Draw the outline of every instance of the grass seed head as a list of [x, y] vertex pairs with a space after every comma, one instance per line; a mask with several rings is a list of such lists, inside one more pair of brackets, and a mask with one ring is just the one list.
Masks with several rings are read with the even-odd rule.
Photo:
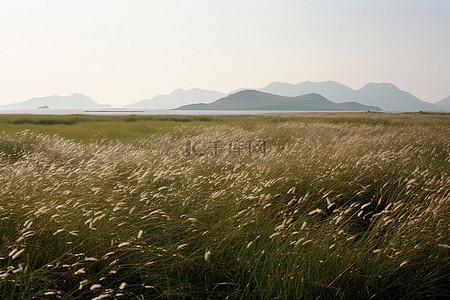
[[204, 260], [208, 263], [210, 262], [211, 256], [211, 251], [209, 250], [207, 250], [204, 255]]

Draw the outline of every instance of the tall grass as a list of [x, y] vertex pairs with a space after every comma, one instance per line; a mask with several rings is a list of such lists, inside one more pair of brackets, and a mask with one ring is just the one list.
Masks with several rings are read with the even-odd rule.
[[[58, 298], [190, 298], [309, 299], [390, 298], [419, 299], [425, 296], [439, 298], [448, 296], [450, 244], [449, 236], [450, 156], [450, 117], [446, 115], [417, 115], [309, 114], [303, 116], [289, 115], [281, 117], [222, 118], [223, 122], [204, 121], [210, 123], [176, 122], [170, 130], [127, 141], [104, 139], [81, 143], [60, 136], [32, 131], [2, 132], [0, 138], [0, 299]], [[267, 155], [253, 161], [244, 155], [230, 159], [224, 150], [219, 157], [185, 157], [186, 140], [213, 141], [266, 140]], [[346, 268], [359, 259], [357, 263], [327, 288]]]

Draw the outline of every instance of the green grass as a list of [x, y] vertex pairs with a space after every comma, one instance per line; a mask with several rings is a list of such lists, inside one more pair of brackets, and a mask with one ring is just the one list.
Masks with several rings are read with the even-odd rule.
[[128, 141], [138, 138], [148, 137], [156, 133], [164, 133], [169, 132], [177, 125], [186, 123], [201, 124], [218, 123], [209, 116], [149, 116], [137, 115], [115, 116], [87, 115], [72, 115], [68, 116], [50, 115], [0, 115], [0, 128], [6, 132], [16, 132], [26, 130], [30, 130], [34, 132], [41, 133], [56, 134], [63, 137], [77, 141], [84, 142], [89, 142], [95, 140], [110, 139]]
[[[448, 298], [450, 244], [449, 229], [450, 163], [450, 114], [309, 113], [255, 116], [53, 116], [0, 115], [0, 299], [28, 299], [35, 298], [90, 299], [94, 297], [176, 299], [183, 298], [280, 299], [402, 299]], [[213, 156], [207, 141], [222, 140], [222, 146], [227, 147], [229, 141], [266, 140], [267, 153], [265, 157], [231, 154], [222, 147], [217, 158]], [[202, 141], [198, 148], [207, 154], [203, 157], [185, 156], [186, 140]], [[329, 288], [329, 284], [361, 256], [359, 261]], [[362, 255], [374, 245], [374, 250]]]

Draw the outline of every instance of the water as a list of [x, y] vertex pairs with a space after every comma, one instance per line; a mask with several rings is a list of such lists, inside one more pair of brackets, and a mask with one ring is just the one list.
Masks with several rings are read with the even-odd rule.
[[310, 112], [318, 112], [316, 111], [279, 111], [257, 110], [161, 110], [157, 109], [141, 110], [111, 109], [100, 110], [94, 109], [13, 109], [11, 110], [0, 110], [0, 114], [30, 114], [53, 115], [70, 115], [74, 114], [97, 115], [129, 115], [133, 114], [138, 115], [231, 115], [254, 114], [281, 113]]

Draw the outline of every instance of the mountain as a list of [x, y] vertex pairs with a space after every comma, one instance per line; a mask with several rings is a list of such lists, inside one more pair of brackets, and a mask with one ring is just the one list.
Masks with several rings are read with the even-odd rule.
[[144, 99], [133, 104], [125, 106], [125, 108], [140, 109], [173, 109], [180, 106], [190, 104], [196, 102], [210, 103], [225, 96], [226, 94], [220, 92], [214, 91], [210, 91], [199, 89], [194, 89], [188, 90], [178, 89], [168, 95], [159, 95], [153, 98], [149, 99]]
[[103, 105], [99, 104], [90, 98], [80, 94], [76, 93], [69, 96], [60, 96], [56, 95], [52, 96], [42, 97], [33, 98], [22, 102], [9, 104], [0, 106], [0, 109], [33, 109], [42, 108], [46, 107], [52, 109], [98, 109], [111, 108], [111, 105]]
[[292, 97], [286, 97], [254, 90], [244, 90], [224, 97], [209, 104], [201, 103], [182, 106], [176, 109], [183, 110], [260, 110], [283, 111], [356, 111], [381, 110], [377, 107], [371, 106], [366, 106], [355, 102], [335, 103], [316, 93], [312, 93], [300, 96]]
[[388, 83], [369, 83], [359, 90], [354, 90], [349, 87], [333, 81], [319, 82], [313, 82], [308, 81], [297, 84], [281, 83], [276, 82], [258, 90], [261, 91], [286, 96], [296, 96], [308, 93], [317, 93], [332, 101], [339, 103], [352, 101], [367, 105], [376, 106], [387, 111], [442, 111], [442, 108], [430, 103], [421, 100], [409, 93], [398, 89], [395, 85]]
[[355, 91], [348, 87], [339, 83], [331, 81], [321, 82], [315, 82], [307, 81], [294, 85], [294, 84], [274, 82], [263, 88], [258, 90], [260, 91], [290, 97], [302, 95], [310, 93], [317, 93], [323, 96], [332, 101], [337, 102], [355, 101], [359, 98], [354, 94]]
[[421, 100], [409, 93], [398, 89], [395, 85], [388, 83], [369, 83], [362, 88], [358, 92], [361, 96], [361, 103], [372, 105], [376, 105], [388, 111], [441, 111], [443, 110], [433, 104]]
[[448, 112], [450, 112], [450, 96], [447, 97], [435, 103], [435, 105], [436, 105], [441, 108], [447, 111]]

